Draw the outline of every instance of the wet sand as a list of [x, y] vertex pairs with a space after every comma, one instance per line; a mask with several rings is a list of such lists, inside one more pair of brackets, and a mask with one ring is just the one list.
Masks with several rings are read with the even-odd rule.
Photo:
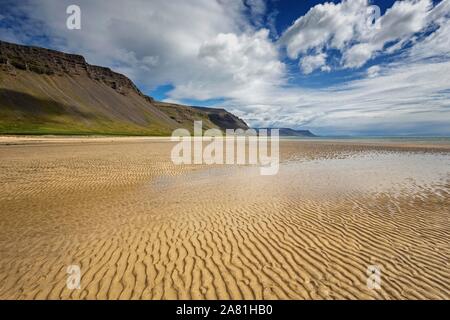
[[[258, 168], [251, 166], [176, 166], [170, 160], [171, 142], [161, 138], [48, 138], [0, 137], [0, 299], [450, 299], [450, 219], [450, 146], [442, 144], [407, 142], [374, 143], [351, 141], [282, 141], [280, 147], [282, 161], [278, 175], [260, 177]], [[66, 285], [68, 265], [79, 265], [82, 273], [80, 290], [69, 290]], [[373, 264], [381, 269], [380, 289], [372, 290], [367, 287], [367, 268]]]

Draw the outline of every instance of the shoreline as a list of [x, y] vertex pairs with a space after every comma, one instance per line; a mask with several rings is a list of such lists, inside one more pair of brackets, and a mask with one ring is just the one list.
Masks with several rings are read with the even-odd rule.
[[[415, 137], [413, 138], [406, 137], [392, 138], [368, 138], [364, 137], [358, 138], [329, 138], [331, 137], [322, 138], [282, 137], [279, 142], [294, 142], [312, 144], [325, 144], [346, 145], [371, 146], [393, 148], [425, 150], [429, 149], [443, 151], [450, 151], [450, 138], [443, 137], [441, 141], [440, 138]], [[0, 135], [0, 146], [27, 145], [63, 144], [92, 143], [128, 143], [150, 141], [171, 142], [171, 136], [99, 136], [95, 135], [91, 136], [84, 136], [36, 135]]]

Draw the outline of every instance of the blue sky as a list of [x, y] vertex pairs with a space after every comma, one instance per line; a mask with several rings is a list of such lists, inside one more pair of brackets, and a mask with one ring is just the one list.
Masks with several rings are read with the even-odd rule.
[[[291, 26], [296, 19], [306, 14], [315, 5], [327, 2], [318, 0], [310, 1], [286, 0], [280, 1], [266, 1], [266, 9], [262, 17], [260, 26], [271, 30], [270, 36], [274, 42], [277, 40], [282, 32]], [[332, 73], [324, 74], [317, 72], [315, 74], [306, 76], [299, 75], [295, 72], [297, 68], [297, 63], [284, 57], [283, 62], [293, 71], [294, 79], [290, 79], [292, 84], [297, 84], [303, 87], [316, 88], [324, 87], [354, 79], [361, 76], [349, 70], [341, 71], [336, 71]], [[149, 91], [149, 94], [160, 100], [167, 99], [168, 93], [175, 88], [170, 84], [163, 84]], [[213, 105], [217, 102], [221, 103], [224, 99], [214, 99], [205, 101], [192, 99], [182, 99], [182, 103], [201, 105]], [[387, 8], [390, 8], [395, 1], [391, 0], [388, 1], [384, 0], [382, 1], [372, 1], [372, 4], [379, 6], [381, 13], [385, 12]], [[251, 21], [251, 13], [246, 11], [247, 16]], [[339, 4], [340, 0], [328, 1]]]
[[[308, 129], [322, 135], [450, 135], [450, 1], [412, 0], [390, 1], [347, 0], [325, 1], [253, 0], [232, 0], [228, 1], [194, 0], [190, 1], [132, 0], [124, 8], [119, 0], [104, 1], [70, 0], [22, 1], [0, 0], [0, 39], [12, 42], [37, 45], [84, 55], [90, 63], [107, 66], [130, 77], [145, 92], [160, 100], [202, 106], [223, 107], [241, 117], [251, 125]], [[82, 14], [82, 30], [67, 30], [66, 24], [68, 4], [79, 4]], [[371, 15], [377, 7], [381, 13], [379, 17]]]

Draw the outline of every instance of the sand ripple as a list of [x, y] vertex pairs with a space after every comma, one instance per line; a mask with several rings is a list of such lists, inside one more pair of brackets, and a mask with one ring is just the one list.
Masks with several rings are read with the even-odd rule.
[[[243, 167], [207, 168], [174, 166], [169, 159], [171, 144], [163, 141], [56, 145], [0, 146], [0, 298], [6, 299], [449, 299], [450, 175], [448, 170], [449, 154], [444, 151], [406, 150], [359, 145], [312, 144], [304, 142], [282, 143], [283, 161], [279, 176], [261, 177], [257, 168]], [[82, 274], [80, 291], [66, 288], [67, 265], [79, 264]], [[382, 273], [381, 290], [371, 290], [366, 287], [368, 265], [380, 265]]]

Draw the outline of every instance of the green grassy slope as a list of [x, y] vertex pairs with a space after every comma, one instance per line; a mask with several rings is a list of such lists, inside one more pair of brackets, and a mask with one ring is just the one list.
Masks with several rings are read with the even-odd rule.
[[105, 134], [128, 135], [169, 135], [178, 125], [175, 121], [152, 105], [138, 94], [130, 93], [125, 96], [105, 85], [87, 78], [72, 76], [41, 75], [19, 70], [16, 75], [0, 74], [0, 134]]

